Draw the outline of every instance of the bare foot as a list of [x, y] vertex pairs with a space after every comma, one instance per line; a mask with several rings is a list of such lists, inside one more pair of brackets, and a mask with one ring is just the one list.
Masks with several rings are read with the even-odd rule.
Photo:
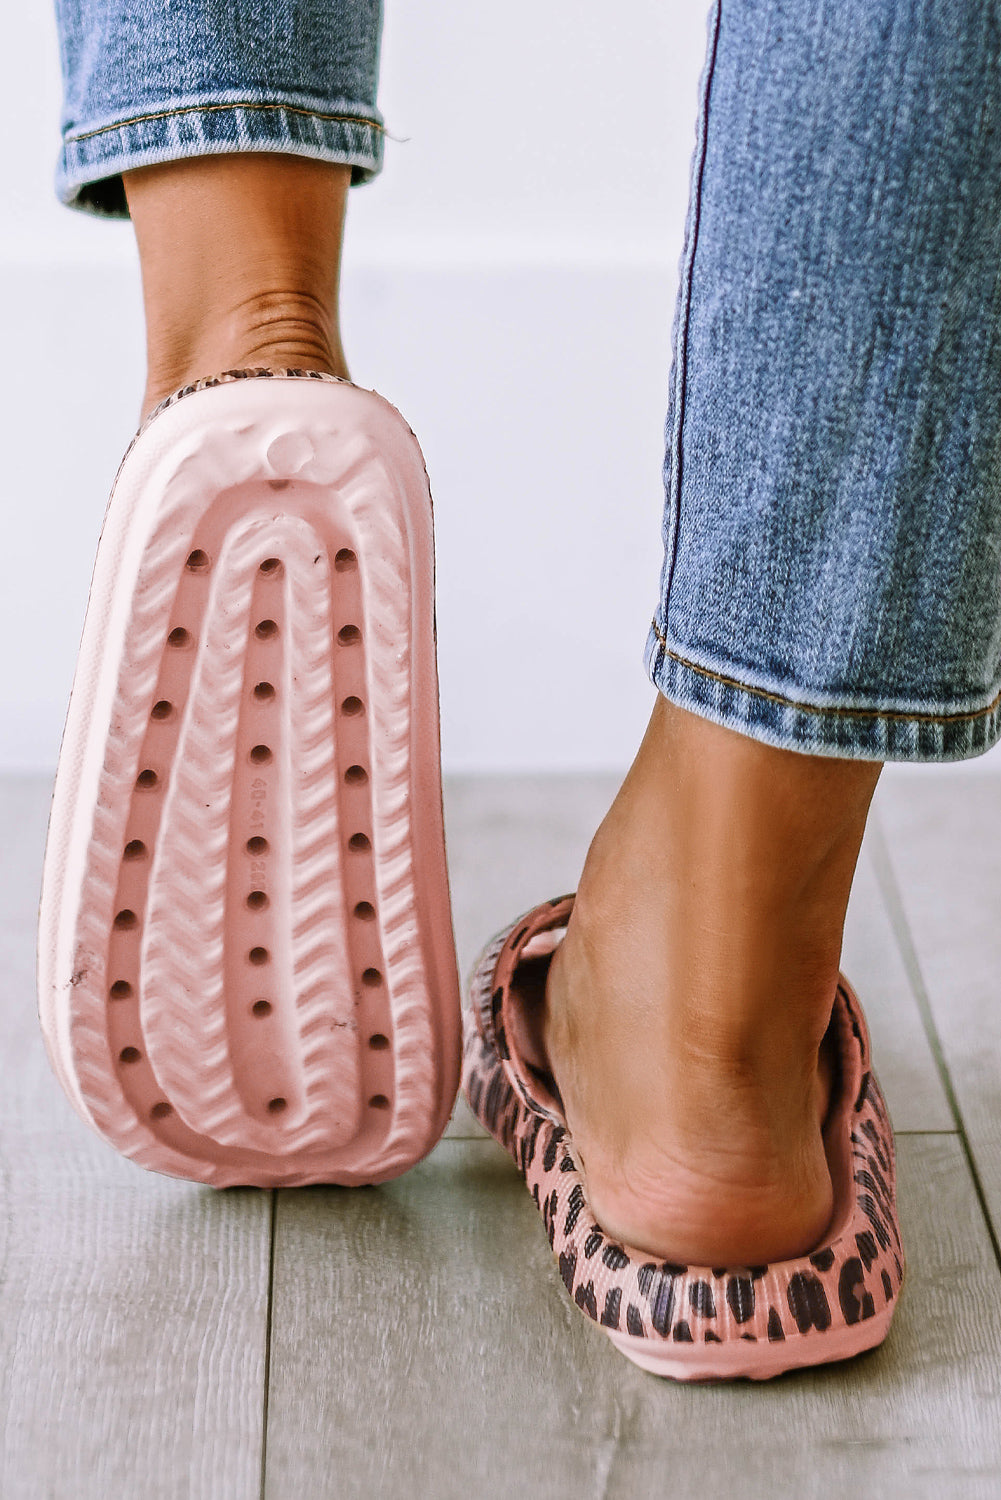
[[835, 993], [846, 904], [879, 764], [781, 752], [685, 712], [659, 697], [637, 759], [590, 849], [566, 936], [548, 968], [541, 1044], [559, 1088], [596, 1219], [607, 1232], [638, 1249], [678, 1263], [755, 1265], [806, 1253], [821, 1239], [832, 1212], [832, 1184], [821, 1133], [837, 1064], [824, 1041]]

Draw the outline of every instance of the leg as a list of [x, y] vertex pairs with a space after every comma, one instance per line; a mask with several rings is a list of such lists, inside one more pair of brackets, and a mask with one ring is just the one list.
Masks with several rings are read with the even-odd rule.
[[821, 1041], [832, 1005], [846, 904], [870, 800], [884, 759], [943, 761], [982, 753], [999, 735], [998, 481], [1001, 194], [997, 41], [989, 6], [847, 5], [835, 13], [776, 0], [764, 7], [724, 4], [712, 6], [674, 342], [667, 434], [664, 583], [646, 660], [660, 696], [638, 757], [591, 849], [566, 937], [550, 968], [544, 1037], [599, 1222], [612, 1233], [676, 1262], [761, 1263], [808, 1250], [826, 1226], [832, 1192], [820, 1132], [828, 1085]]
[[148, 376], [144, 411], [180, 384], [239, 365], [292, 366], [346, 374], [337, 325], [337, 285], [347, 184], [366, 182], [382, 167], [382, 120], [375, 104], [381, 22], [381, 0], [292, 0], [275, 28], [267, 8], [248, 3], [236, 16], [187, 4], [143, 10], [140, 49], [131, 12], [117, 0], [57, 0], [64, 77], [63, 150], [56, 183], [64, 203], [96, 213], [134, 218], [141, 257], [148, 333]]
[[149, 363], [143, 415], [177, 387], [226, 369], [259, 366], [310, 368], [347, 377], [338, 324], [338, 288], [341, 241], [351, 168], [288, 155], [256, 153], [231, 156], [207, 156], [129, 171], [123, 178], [141, 258]]
[[593, 1212], [610, 1234], [673, 1262], [755, 1264], [789, 1258], [815, 1245], [831, 1217], [831, 1181], [820, 1134], [831, 1080], [821, 1046], [834, 998], [846, 905], [869, 804], [881, 765], [804, 755], [763, 745], [658, 699], [636, 761], [591, 847], [567, 933], [550, 966], [544, 1041], [586, 1173]]

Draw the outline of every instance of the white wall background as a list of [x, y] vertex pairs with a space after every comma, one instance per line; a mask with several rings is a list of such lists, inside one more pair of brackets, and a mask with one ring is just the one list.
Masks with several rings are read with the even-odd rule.
[[[345, 343], [354, 378], [385, 393], [406, 415], [425, 449], [436, 504], [443, 753], [447, 770], [604, 769], [629, 763], [654, 698], [640, 662], [660, 568], [661, 461], [673, 309], [709, 0], [632, 0], [610, 12], [606, 0], [510, 0], [502, 9], [449, 0], [387, 0], [380, 101], [391, 135], [383, 177], [351, 194], [344, 271]], [[0, 620], [6, 651], [0, 770], [54, 766], [100, 523], [111, 479], [136, 422], [143, 367], [138, 271], [130, 225], [95, 221], [58, 206], [52, 192], [60, 92], [54, 23], [44, 0], [5, 15], [9, 66], [0, 105], [3, 200], [0, 237], [7, 347], [0, 365], [0, 429], [6, 545]]]

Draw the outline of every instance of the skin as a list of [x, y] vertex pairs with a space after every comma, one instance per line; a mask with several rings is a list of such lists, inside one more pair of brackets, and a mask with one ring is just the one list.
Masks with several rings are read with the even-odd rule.
[[[780, 751], [677, 708], [659, 695], [637, 757], [590, 848], [566, 937], [551, 961], [526, 981], [544, 989], [536, 1048], [557, 1079], [598, 1222], [624, 1242], [669, 1260], [710, 1264], [757, 1264], [806, 1252], [820, 1239], [832, 1209], [831, 1181], [820, 1135], [835, 1068], [823, 1041], [833, 1002], [846, 907], [865, 822], [882, 764]], [[338, 286], [349, 168], [283, 154], [248, 153], [201, 157], [128, 172], [124, 180], [141, 258], [148, 353], [143, 415], [177, 387], [231, 367], [308, 367], [347, 377], [339, 329]]]
[[343, 377], [348, 374], [340, 337], [338, 300], [342, 237], [350, 168], [277, 153], [243, 153], [193, 158], [140, 169], [123, 174], [140, 256], [147, 337], [147, 380], [142, 415], [179, 386], [229, 368], [261, 366], [320, 369]]
[[539, 1044], [558, 1083], [598, 1223], [627, 1243], [672, 1261], [707, 1264], [757, 1264], [805, 1253], [817, 1243], [832, 1213], [832, 1187], [821, 1135], [832, 1087], [833, 1059], [824, 1042], [836, 988], [845, 913], [865, 823], [882, 764], [780, 751], [694, 715], [658, 696], [640, 752], [590, 848], [568, 930], [549, 967]]

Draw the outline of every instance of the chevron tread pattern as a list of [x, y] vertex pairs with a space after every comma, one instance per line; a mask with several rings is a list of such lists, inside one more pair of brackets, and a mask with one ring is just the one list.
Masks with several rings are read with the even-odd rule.
[[[44, 1027], [58, 1075], [92, 1124], [124, 1154], [155, 1170], [222, 1185], [373, 1181], [396, 1175], [430, 1148], [450, 1080], [440, 1058], [452, 996], [433, 993], [427, 917], [448, 922], [447, 888], [421, 891], [412, 810], [416, 784], [434, 789], [438, 765], [414, 766], [413, 630], [432, 631], [432, 619], [415, 616], [411, 526], [430, 526], [429, 497], [418, 497], [370, 432], [339, 431], [337, 421], [212, 420], [188, 424], [179, 442], [152, 450], [156, 424], [132, 446], [115, 483], [121, 506], [156, 506], [139, 549], [128, 516], [114, 523], [138, 557], [126, 615], [118, 624], [119, 656], [92, 809], [73, 807], [72, 827], [87, 830], [81, 889], [63, 895], [60, 951], [72, 953], [74, 977], [55, 976], [57, 1019]], [[106, 669], [94, 631], [109, 615], [108, 600], [92, 595], [77, 674], [88, 683]], [[69, 738], [64, 796], [86, 753]]]

